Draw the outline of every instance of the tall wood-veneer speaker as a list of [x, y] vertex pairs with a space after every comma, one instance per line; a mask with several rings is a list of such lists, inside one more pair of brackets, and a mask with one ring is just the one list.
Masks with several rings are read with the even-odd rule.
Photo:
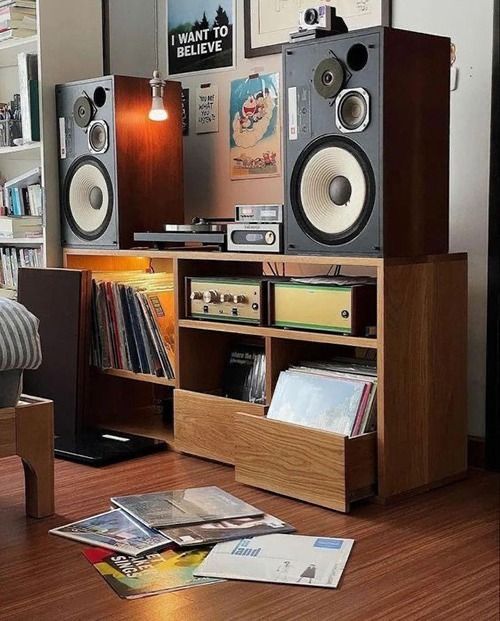
[[162, 122], [151, 121], [147, 116], [151, 105], [151, 88], [147, 79], [120, 76], [116, 75], [58, 85], [56, 91], [60, 151], [59, 155], [62, 240], [64, 246], [114, 248], [128, 248], [132, 246], [134, 232], [160, 230], [165, 223], [183, 223], [183, 173], [181, 99], [181, 84], [168, 81], [165, 90], [165, 104], [169, 118]]
[[286, 211], [286, 252], [292, 254], [332, 254], [389, 256], [413, 256], [448, 252], [449, 204], [449, 157], [450, 39], [389, 28], [376, 27], [307, 42], [290, 44], [284, 48], [286, 187], [285, 191]]

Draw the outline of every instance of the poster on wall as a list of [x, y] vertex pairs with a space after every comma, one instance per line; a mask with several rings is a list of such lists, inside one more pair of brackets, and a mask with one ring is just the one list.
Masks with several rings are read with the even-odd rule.
[[169, 75], [189, 74], [195, 72], [204, 72], [234, 67], [234, 46], [235, 40], [234, 25], [235, 21], [234, 0], [167, 0], [167, 27], [168, 71]]
[[[245, 46], [245, 57], [249, 58], [269, 54], [280, 53], [282, 44], [289, 41], [289, 33], [298, 29], [298, 16], [300, 11], [318, 4], [309, 0], [244, 0]], [[335, 7], [337, 14], [345, 20], [349, 30], [381, 25], [390, 25], [390, 12], [391, 0], [323, 0], [320, 4]]]
[[218, 95], [218, 86], [213, 84], [201, 84], [196, 91], [196, 132], [199, 134], [204, 133], [219, 132]]
[[279, 73], [261, 75], [257, 74], [231, 82], [230, 111], [230, 145], [231, 179], [246, 179], [260, 177], [272, 177], [280, 175], [281, 167], [281, 141], [279, 111]]
[[181, 91], [181, 98], [182, 120], [182, 130], [183, 136], [189, 135], [189, 88], [183, 88]]

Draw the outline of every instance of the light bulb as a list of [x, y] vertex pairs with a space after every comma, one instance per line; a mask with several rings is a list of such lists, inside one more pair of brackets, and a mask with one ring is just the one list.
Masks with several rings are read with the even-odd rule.
[[151, 108], [149, 112], [149, 119], [153, 121], [164, 121], [168, 119], [168, 114], [164, 106], [163, 98], [160, 96], [152, 96], [152, 104]]

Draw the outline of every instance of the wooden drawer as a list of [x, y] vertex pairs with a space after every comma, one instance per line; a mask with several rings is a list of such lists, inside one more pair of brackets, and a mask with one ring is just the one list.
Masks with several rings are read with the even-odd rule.
[[4, 409], [0, 409], [0, 458], [10, 456], [16, 454], [16, 416], [14, 408], [6, 408]]
[[376, 433], [349, 438], [333, 433], [239, 413], [234, 416], [234, 424], [236, 481], [348, 513], [352, 501], [374, 495], [376, 491]]
[[227, 463], [234, 464], [234, 413], [243, 411], [257, 417], [263, 417], [266, 410], [265, 406], [224, 398], [219, 396], [183, 390], [175, 390], [174, 397], [175, 401], [174, 422], [175, 448], [179, 451]]

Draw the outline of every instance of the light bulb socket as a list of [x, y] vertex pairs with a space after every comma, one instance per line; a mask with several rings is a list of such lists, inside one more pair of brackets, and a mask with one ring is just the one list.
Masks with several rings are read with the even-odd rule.
[[152, 97], [159, 97], [163, 98], [164, 94], [165, 82], [161, 77], [159, 71], [155, 70], [152, 78], [149, 82], [152, 90]]

